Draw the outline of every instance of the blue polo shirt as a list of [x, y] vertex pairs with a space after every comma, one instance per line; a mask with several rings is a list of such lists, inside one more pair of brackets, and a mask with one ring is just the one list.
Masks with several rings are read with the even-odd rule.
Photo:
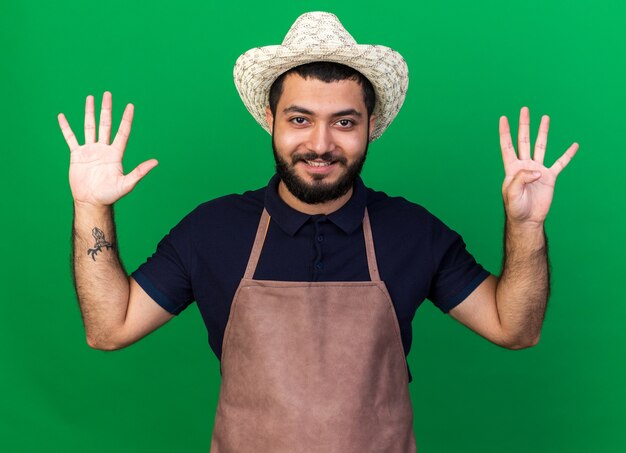
[[271, 220], [254, 278], [261, 280], [300, 281], [369, 281], [369, 276], [362, 224], [365, 206], [369, 213], [380, 275], [388, 289], [398, 318], [405, 354], [409, 352], [412, 339], [411, 323], [417, 308], [427, 298], [445, 313], [462, 301], [489, 275], [468, 252], [460, 236], [423, 208], [400, 197], [392, 197], [365, 187], [360, 179], [356, 182], [352, 197], [340, 210], [328, 215], [308, 215], [295, 210], [283, 202], [277, 193], [279, 178], [275, 175], [266, 187], [239, 195], [229, 195], [202, 204], [188, 215], [162, 239], [156, 252], [131, 275], [150, 297], [170, 313], [178, 314], [195, 300], [207, 327], [210, 347], [221, 358], [222, 342], [233, 297], [245, 270], [263, 208], [268, 210]]

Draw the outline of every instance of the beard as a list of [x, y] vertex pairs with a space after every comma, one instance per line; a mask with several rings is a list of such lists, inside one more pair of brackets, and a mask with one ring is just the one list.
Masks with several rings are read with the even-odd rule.
[[[272, 145], [276, 166], [276, 173], [285, 184], [290, 193], [303, 202], [309, 204], [319, 204], [338, 199], [347, 193], [353, 186], [355, 181], [360, 174], [366, 159], [368, 146], [367, 141], [363, 153], [356, 161], [349, 165], [343, 156], [337, 156], [331, 152], [327, 152], [321, 155], [313, 152], [305, 153], [296, 153], [291, 156], [291, 163], [279, 156], [272, 136]], [[336, 182], [330, 183], [324, 181], [325, 175], [313, 175], [313, 183], [307, 183], [296, 174], [295, 166], [299, 161], [322, 159], [325, 162], [337, 163], [346, 169]]]

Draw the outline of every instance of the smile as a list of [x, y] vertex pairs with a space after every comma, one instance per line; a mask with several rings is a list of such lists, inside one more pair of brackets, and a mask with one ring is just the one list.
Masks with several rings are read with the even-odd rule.
[[317, 167], [322, 167], [329, 166], [333, 163], [331, 162], [330, 162], [322, 161], [324, 162], [316, 161], [305, 160], [306, 164], [310, 166]]

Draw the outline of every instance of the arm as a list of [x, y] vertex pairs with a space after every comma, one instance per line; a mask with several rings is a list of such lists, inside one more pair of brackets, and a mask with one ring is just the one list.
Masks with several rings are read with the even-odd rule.
[[126, 176], [121, 163], [131, 127], [133, 115], [133, 106], [129, 104], [125, 110], [121, 124], [113, 143], [109, 145], [111, 125], [111, 95], [107, 92], [103, 97], [100, 119], [100, 134], [97, 143], [94, 110], [94, 101], [92, 96], [87, 97], [85, 113], [85, 144], [80, 147], [63, 113], [59, 115], [59, 124], [71, 152], [69, 176], [74, 203], [73, 246], [73, 259], [74, 281], [85, 328], [88, 345], [94, 348], [106, 350], [119, 349], [138, 340], [169, 320], [172, 316], [152, 300], [134, 280], [128, 278], [119, 258], [113, 215], [113, 204], [132, 190], [139, 180], [158, 164], [154, 159], [141, 164]]
[[579, 149], [575, 142], [549, 169], [543, 165], [550, 118], [543, 116], [541, 123], [533, 157], [530, 152], [529, 113], [527, 108], [521, 109], [518, 139], [518, 156], [513, 148], [507, 117], [500, 118], [500, 138], [505, 175], [502, 189], [506, 216], [504, 243], [504, 259], [500, 278], [490, 276], [464, 301], [449, 312], [453, 317], [468, 327], [496, 344], [513, 349], [519, 349], [536, 345], [539, 340], [549, 293], [549, 266], [544, 224], [552, 201], [555, 183], [558, 175]]

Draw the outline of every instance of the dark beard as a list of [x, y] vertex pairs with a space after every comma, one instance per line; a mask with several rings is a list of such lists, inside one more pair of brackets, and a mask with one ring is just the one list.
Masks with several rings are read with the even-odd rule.
[[[318, 204], [327, 202], [338, 199], [347, 193], [353, 186], [361, 171], [366, 159], [368, 145], [367, 143], [363, 155], [356, 161], [348, 166], [345, 158], [336, 156], [331, 152], [327, 152], [321, 155], [315, 153], [293, 154], [291, 165], [278, 155], [272, 136], [272, 144], [273, 152], [276, 164], [276, 171], [278, 175], [285, 184], [290, 193], [303, 202], [307, 204]], [[297, 162], [307, 160], [314, 160], [321, 159], [325, 161], [334, 161], [346, 167], [346, 171], [336, 183], [330, 184], [323, 181], [324, 175], [315, 175], [313, 183], [309, 184], [302, 180], [295, 172], [294, 166]]]

